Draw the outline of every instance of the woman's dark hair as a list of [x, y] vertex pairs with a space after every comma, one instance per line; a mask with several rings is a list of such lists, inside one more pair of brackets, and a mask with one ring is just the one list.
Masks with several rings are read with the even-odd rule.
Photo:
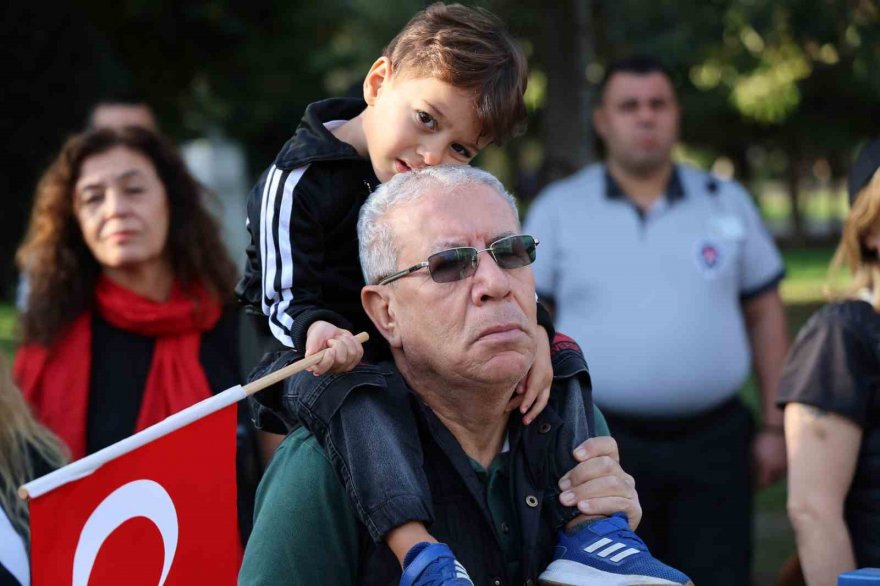
[[66, 326], [93, 303], [93, 293], [101, 268], [84, 241], [74, 210], [74, 192], [84, 161], [92, 156], [104, 153], [116, 147], [124, 147], [145, 156], [153, 165], [166, 191], [170, 216], [167, 251], [176, 278], [185, 290], [196, 282], [223, 303], [229, 301], [237, 272], [221, 238], [219, 226], [206, 209], [203, 199], [213, 195], [191, 176], [176, 148], [164, 138], [144, 129], [130, 127], [121, 130], [103, 129], [88, 131], [70, 138], [39, 181], [27, 235], [16, 256], [19, 268], [27, 277], [29, 291], [26, 308], [21, 317], [21, 334], [25, 343], [50, 344]]

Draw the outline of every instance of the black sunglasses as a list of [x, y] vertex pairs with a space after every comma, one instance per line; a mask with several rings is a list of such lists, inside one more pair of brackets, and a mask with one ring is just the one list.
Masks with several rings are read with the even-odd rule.
[[478, 256], [480, 252], [488, 252], [499, 267], [503, 269], [512, 269], [519, 268], [532, 264], [536, 257], [536, 247], [540, 242], [529, 235], [515, 235], [502, 238], [490, 244], [488, 248], [481, 250], [471, 247], [462, 247], [441, 251], [430, 256], [427, 260], [390, 275], [380, 280], [378, 285], [385, 285], [419, 270], [427, 268], [433, 281], [440, 283], [448, 283], [464, 279], [475, 274], [479, 263]]

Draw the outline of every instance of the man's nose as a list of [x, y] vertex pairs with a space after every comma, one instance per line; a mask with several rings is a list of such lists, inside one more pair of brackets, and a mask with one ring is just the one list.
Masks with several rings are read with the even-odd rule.
[[638, 107], [637, 113], [639, 121], [644, 124], [650, 124], [654, 122], [656, 113], [653, 107], [649, 104], [643, 104]]
[[511, 288], [510, 275], [506, 270], [500, 268], [488, 252], [480, 253], [479, 262], [475, 273], [472, 278], [473, 280], [472, 291], [474, 303], [478, 305], [494, 299], [500, 299], [506, 297], [510, 292]]

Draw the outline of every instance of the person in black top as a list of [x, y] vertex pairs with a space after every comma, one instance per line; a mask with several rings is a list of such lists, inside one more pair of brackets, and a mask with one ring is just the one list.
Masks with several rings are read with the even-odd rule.
[[789, 353], [780, 386], [779, 404], [785, 406], [785, 432], [788, 455], [788, 512], [795, 530], [800, 561], [807, 585], [835, 584], [840, 573], [860, 567], [880, 565], [880, 260], [880, 140], [874, 140], [863, 149], [849, 176], [850, 212], [831, 268], [847, 265], [854, 279], [848, 297], [821, 308], [802, 329]]

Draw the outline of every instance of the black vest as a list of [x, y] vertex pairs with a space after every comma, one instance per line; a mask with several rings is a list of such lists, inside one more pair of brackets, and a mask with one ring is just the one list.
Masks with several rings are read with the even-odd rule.
[[[556, 409], [562, 407], [562, 395], [567, 392], [571, 380], [576, 378], [583, 401], [589, 430], [594, 430], [590, 377], [580, 349], [569, 339], [559, 336], [553, 348], [554, 386], [548, 406], [529, 426], [522, 426], [520, 417], [512, 416], [508, 429], [511, 493], [521, 535], [520, 575], [509, 575], [500, 539], [496, 532], [486, 497], [486, 487], [479, 479], [458, 442], [432, 411], [415, 396], [411, 395], [424, 457], [424, 468], [432, 494], [435, 520], [427, 529], [436, 539], [450, 546], [477, 586], [536, 585], [538, 575], [551, 562], [559, 521], [549, 512], [559, 493], [556, 484], [559, 476], [551, 461], [558, 450], [571, 451], [571, 446], [558, 445], [559, 429], [564, 424]], [[361, 533], [361, 585], [397, 585], [401, 574], [398, 562], [385, 544], [375, 544], [363, 527]], [[401, 377], [387, 379], [388, 384], [405, 384]]]
[[[485, 485], [479, 480], [467, 457], [456, 440], [429, 409], [413, 397], [423, 452], [425, 473], [432, 493], [435, 521], [427, 528], [434, 537], [450, 546], [469, 573], [475, 585], [506, 585], [536, 583], [537, 575], [550, 562], [556, 533], [551, 520], [541, 514], [544, 507], [545, 487], [549, 481], [545, 463], [550, 452], [548, 443], [554, 439], [553, 434], [539, 434], [537, 425], [559, 422], [555, 413], [545, 411], [531, 426], [524, 428], [514, 416], [509, 431], [511, 455], [510, 464], [511, 490], [522, 536], [521, 575], [510, 577], [499, 537], [496, 532], [487, 502]], [[362, 585], [399, 584], [400, 572], [398, 563], [386, 545], [373, 543], [364, 529], [362, 533]]]
[[[551, 562], [557, 527], [578, 513], [572, 509], [562, 511], [555, 505], [559, 494], [557, 483], [560, 463], [571, 457], [570, 435], [559, 433], [567, 424], [562, 416], [585, 418], [578, 424], [593, 436], [594, 425], [590, 375], [580, 349], [570, 338], [556, 334], [551, 350], [554, 379], [548, 406], [529, 426], [523, 426], [519, 417], [512, 416], [508, 428], [511, 493], [521, 536], [522, 552], [519, 559], [519, 575], [510, 576], [500, 540], [492, 519], [486, 496], [486, 490], [456, 439], [427, 406], [409, 390], [392, 363], [360, 365], [350, 372], [328, 377], [299, 379], [313, 385], [324, 385], [322, 400], [312, 405], [313, 412], [307, 414], [307, 425], [320, 441], [324, 435], [326, 423], [349, 394], [362, 386], [382, 387], [381, 392], [393, 396], [408, 395], [416, 423], [423, 455], [423, 466], [431, 492], [434, 520], [427, 530], [438, 540], [450, 546], [477, 586], [537, 585], [537, 575]], [[363, 585], [398, 585], [401, 574], [399, 563], [386, 544], [373, 542], [365, 526], [360, 527], [359, 574]], [[275, 420], [282, 429], [297, 425], [285, 390], [280, 386], [257, 394], [256, 416], [265, 423]], [[276, 369], [296, 358], [293, 350], [268, 355], [251, 378]]]

